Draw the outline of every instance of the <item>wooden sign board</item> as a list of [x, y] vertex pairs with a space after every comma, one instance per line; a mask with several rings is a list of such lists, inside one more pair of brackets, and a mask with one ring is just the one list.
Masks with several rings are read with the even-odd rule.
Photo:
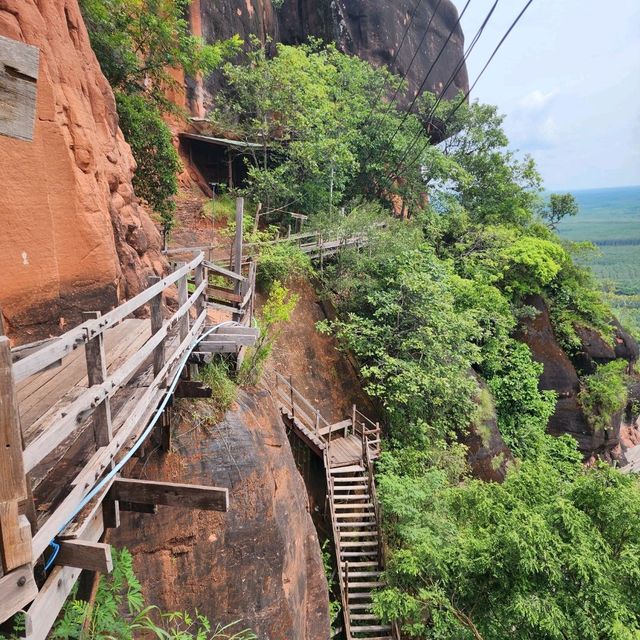
[[23, 140], [31, 141], [33, 136], [36, 107], [36, 88], [38, 76], [39, 56], [39, 48], [30, 45], [0, 36], [0, 135], [12, 137]]

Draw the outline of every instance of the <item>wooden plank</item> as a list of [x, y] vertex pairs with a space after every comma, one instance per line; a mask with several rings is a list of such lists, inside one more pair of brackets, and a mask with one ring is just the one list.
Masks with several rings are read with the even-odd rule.
[[0, 36], [0, 106], [0, 134], [22, 140], [31, 141], [33, 137], [36, 108], [36, 103], [39, 57], [39, 48], [4, 37]]
[[0, 578], [0, 624], [29, 604], [38, 594], [38, 589], [34, 577], [32, 565], [28, 564], [15, 569], [9, 573]]
[[198, 256], [181, 268], [100, 318], [86, 322], [60, 336], [58, 339], [15, 364], [14, 373], [16, 381], [18, 382], [37, 372], [46, 366], [70, 353], [97, 333], [104, 331], [123, 319], [148, 302], [156, 295], [188, 273], [195, 267], [203, 262], [203, 253]]
[[32, 536], [31, 526], [26, 516], [19, 514], [19, 501], [0, 502], [0, 550], [2, 557], [2, 569], [6, 574], [13, 569], [31, 562], [32, 558]]
[[140, 398], [137, 404], [129, 412], [121, 428], [117, 431], [109, 445], [98, 450], [74, 480], [72, 489], [55, 511], [42, 526], [33, 539], [33, 554], [36, 559], [43, 553], [50, 541], [73, 515], [78, 504], [89, 492], [96, 481], [108, 467], [117, 454], [128, 450], [133, 446], [138, 431], [144, 428], [162, 393], [159, 387], [165, 377], [183, 354], [185, 350], [203, 325], [207, 314], [202, 312], [192, 327], [188, 336], [168, 358], [162, 370]]
[[239, 326], [225, 326], [219, 328], [216, 332], [212, 333], [207, 339], [214, 335], [232, 335], [236, 334], [243, 335], [251, 335], [257, 337], [260, 335], [259, 329], [255, 327]]
[[163, 327], [155, 334], [131, 357], [115, 372], [101, 384], [92, 386], [63, 410], [58, 413], [54, 422], [29, 444], [24, 453], [25, 465], [29, 471], [74, 431], [78, 424], [91, 414], [95, 407], [106, 398], [114, 395], [122, 386], [126, 384], [159, 344], [163, 341], [172, 325], [188, 311], [201, 291], [196, 290], [189, 300], [180, 307], [170, 320], [163, 323]]
[[108, 544], [83, 540], [66, 540], [60, 542], [60, 549], [55, 560], [56, 565], [66, 566], [103, 573], [111, 573], [113, 569], [113, 564], [111, 550], [111, 546]]
[[[208, 276], [205, 269], [203, 264], [199, 264], [195, 269], [195, 273], [194, 275], [196, 288], [198, 288], [203, 282], [208, 280]], [[205, 309], [206, 301], [206, 293], [197, 299], [195, 306], [197, 317]]]
[[228, 511], [228, 489], [198, 485], [118, 478], [113, 483], [111, 491], [114, 498], [142, 504], [153, 504], [194, 508], [206, 510], [223, 511]]
[[209, 297], [222, 300], [229, 302], [236, 303], [240, 303], [243, 297], [236, 293], [232, 290], [228, 290], [220, 287], [209, 285], [207, 291]]
[[210, 270], [233, 279], [241, 282], [246, 281], [246, 278], [243, 276], [227, 269], [207, 260], [203, 260], [202, 262], [204, 266]]
[[243, 315], [245, 310], [239, 310], [238, 308], [218, 303], [207, 301], [207, 307], [209, 308], [221, 310], [230, 312], [235, 315]]
[[[178, 303], [182, 308], [188, 301], [188, 290], [187, 273], [178, 280]], [[178, 321], [180, 340], [183, 341], [189, 330], [189, 314], [185, 313]], [[178, 263], [178, 268], [182, 268], [185, 263]]]
[[[162, 301], [162, 292], [153, 297], [150, 302], [151, 333], [154, 334], [161, 330], [163, 322]], [[164, 357], [165, 353], [164, 344], [163, 342], [154, 349], [153, 362], [153, 370], [155, 376], [161, 370], [164, 364]], [[159, 276], [151, 276], [148, 281], [151, 287], [160, 280]]]
[[256, 337], [253, 335], [231, 334], [220, 333], [220, 334], [213, 333], [200, 342], [198, 346], [199, 350], [206, 350], [201, 347], [208, 345], [213, 345], [221, 343], [232, 343], [237, 345], [252, 346], [256, 343]]
[[9, 339], [5, 336], [0, 336], [0, 559], [4, 574], [30, 561], [30, 528], [24, 530], [24, 523], [19, 516], [18, 503], [28, 498], [28, 494], [23, 460], [22, 441], [17, 398], [13, 374]]

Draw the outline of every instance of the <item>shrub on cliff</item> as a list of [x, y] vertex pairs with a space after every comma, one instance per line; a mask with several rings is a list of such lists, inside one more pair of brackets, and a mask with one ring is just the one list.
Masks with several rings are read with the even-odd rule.
[[102, 69], [115, 92], [121, 129], [132, 150], [137, 166], [133, 182], [136, 193], [147, 201], [160, 216], [165, 234], [171, 230], [175, 205], [172, 198], [177, 192], [177, 174], [180, 169], [180, 162], [174, 147], [170, 131], [161, 117], [167, 111], [180, 116], [181, 110], [167, 97], [170, 90], [182, 91], [182, 87], [172, 74], [172, 70], [181, 69], [187, 74], [208, 73], [221, 64], [226, 57], [238, 51], [241, 42], [238, 37], [210, 45], [191, 34], [186, 16], [191, 0], [80, 0], [80, 5], [93, 47]]
[[589, 423], [594, 429], [607, 431], [611, 428], [614, 415], [625, 409], [628, 397], [628, 390], [625, 378], [626, 360], [616, 360], [599, 366], [594, 374], [585, 377], [582, 381], [582, 388], [579, 394], [579, 400]]

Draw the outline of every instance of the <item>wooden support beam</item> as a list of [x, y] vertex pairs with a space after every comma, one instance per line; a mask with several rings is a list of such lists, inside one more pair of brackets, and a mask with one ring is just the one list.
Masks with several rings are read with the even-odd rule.
[[[188, 299], [188, 286], [187, 273], [178, 280], [178, 302], [180, 307], [186, 304]], [[185, 313], [179, 320], [179, 331], [180, 341], [184, 340], [189, 331], [189, 314]], [[184, 264], [180, 262], [176, 265], [178, 269], [183, 268]]]
[[8, 38], [0, 36], [0, 102], [2, 109], [0, 116], [0, 134], [27, 141], [31, 141], [33, 136], [36, 108], [36, 100], [39, 63], [39, 49], [34, 46]]
[[180, 398], [208, 398], [212, 397], [212, 389], [204, 384], [203, 382], [196, 380], [180, 380], [175, 391], [175, 397]]
[[[236, 212], [235, 219], [236, 227], [234, 243], [234, 270], [236, 274], [241, 275], [242, 268], [243, 228], [244, 206], [244, 198], [238, 197], [236, 200]], [[238, 295], [242, 295], [242, 285], [240, 282], [236, 282], [235, 287], [235, 293]], [[237, 313], [233, 313], [233, 320], [238, 321], [242, 317]]]
[[23, 460], [22, 441], [18, 405], [13, 372], [9, 339], [5, 336], [0, 336], [0, 560], [4, 574], [31, 561], [31, 531], [30, 526], [25, 530], [25, 524], [19, 513], [19, 502], [28, 499], [28, 494]]
[[218, 265], [217, 264], [207, 260], [202, 260], [205, 267], [214, 272], [227, 277], [231, 279], [239, 281], [244, 281], [248, 279], [243, 276]]
[[[204, 266], [201, 262], [201, 264], [197, 265], [195, 269], [195, 284], [197, 289], [201, 285], [203, 281], [206, 281], [208, 277]], [[206, 292], [201, 296], [199, 297], [195, 304], [196, 314], [198, 317], [205, 308], [206, 302]]]
[[207, 344], [203, 347], [199, 346], [197, 351], [192, 352], [198, 355], [202, 354], [211, 353], [236, 353], [240, 347], [236, 342], [232, 341], [227, 342], [211, 343]]
[[164, 452], [167, 453], [171, 451], [172, 441], [172, 408], [168, 406], [163, 410], [161, 417], [161, 447]]
[[83, 540], [66, 540], [60, 542], [60, 549], [54, 563], [58, 565], [73, 567], [90, 571], [105, 573], [111, 573], [113, 569], [113, 564], [111, 550], [111, 546], [108, 544]]
[[[150, 304], [151, 330], [152, 335], [156, 333], [162, 329], [163, 322], [162, 301], [162, 291], [151, 299]], [[164, 365], [165, 355], [165, 346], [163, 341], [154, 349], [153, 364], [153, 368], [154, 376], [157, 375]], [[149, 286], [152, 286], [161, 280], [159, 276], [150, 276], [148, 280]]]
[[121, 511], [128, 511], [140, 513], [155, 514], [157, 513], [158, 509], [157, 505], [153, 504], [143, 504], [131, 502], [123, 501], [119, 501]]
[[28, 604], [33, 601], [38, 594], [38, 589], [34, 577], [32, 565], [28, 564], [13, 570], [0, 578], [0, 623], [5, 621]]
[[197, 485], [150, 481], [146, 480], [117, 478], [112, 486], [111, 492], [114, 498], [136, 503], [197, 508], [205, 510], [228, 511], [228, 489]]

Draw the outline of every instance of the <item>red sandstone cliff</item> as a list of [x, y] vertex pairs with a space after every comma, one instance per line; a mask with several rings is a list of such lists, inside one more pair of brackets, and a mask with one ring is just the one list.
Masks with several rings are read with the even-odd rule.
[[36, 45], [40, 50], [37, 110], [33, 142], [26, 142], [0, 136], [0, 211], [2, 226], [0, 237], [0, 307], [9, 331], [20, 329], [19, 338], [39, 337], [62, 319], [67, 325], [79, 321], [79, 309], [108, 309], [121, 299], [135, 294], [145, 285], [147, 274], [163, 271], [159, 234], [146, 212], [136, 202], [131, 183], [135, 162], [119, 128], [113, 95], [93, 52], [76, 0], [0, 0], [0, 35]]

